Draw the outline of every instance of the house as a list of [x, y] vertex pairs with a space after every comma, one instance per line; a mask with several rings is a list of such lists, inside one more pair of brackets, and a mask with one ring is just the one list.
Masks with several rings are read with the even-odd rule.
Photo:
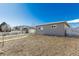
[[26, 33], [35, 33], [35, 28], [28, 26], [23, 25], [21, 26], [17, 26], [13, 27], [12, 31], [20, 31]]
[[64, 29], [70, 27], [68, 23], [66, 22], [58, 22], [56, 23], [51, 23], [40, 25], [36, 26], [36, 34], [41, 34], [48, 35], [61, 36], [65, 36], [66, 34], [66, 30]]
[[17, 26], [13, 27], [13, 31], [26, 31], [24, 32], [28, 33], [28, 30], [29, 26], [23, 26], [25, 25], [21, 26]]

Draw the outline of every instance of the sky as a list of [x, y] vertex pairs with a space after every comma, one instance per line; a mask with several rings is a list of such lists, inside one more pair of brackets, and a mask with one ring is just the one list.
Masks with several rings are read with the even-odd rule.
[[[0, 4], [0, 23], [5, 22], [11, 25], [12, 26], [25, 25], [29, 26], [33, 26], [46, 23], [53, 22], [68, 21], [68, 23], [72, 23], [72, 27], [73, 26], [77, 25], [76, 26], [78, 27], [79, 26], [78, 22], [79, 24], [79, 4], [78, 3], [72, 4], [74, 3], [12, 3], [14, 4], [10, 3], [11, 4], [7, 3], [5, 4]], [[73, 23], [75, 23], [75, 25], [74, 24]]]

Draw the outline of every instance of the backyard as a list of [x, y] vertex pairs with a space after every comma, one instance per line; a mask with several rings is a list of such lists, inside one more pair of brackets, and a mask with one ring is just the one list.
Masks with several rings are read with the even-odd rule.
[[[4, 41], [4, 46], [2, 46], [3, 42], [3, 41], [1, 41], [0, 46], [1, 46], [0, 49], [0, 55], [3, 56], [75, 56], [79, 55], [79, 38], [77, 37], [63, 37], [51, 36], [37, 35], [32, 35], [26, 34], [28, 35], [24, 35], [24, 37], [19, 36], [21, 37], [14, 40], [12, 36], [12, 38], [10, 37], [11, 40], [9, 40], [5, 41], [6, 39], [5, 37]], [[17, 37], [19, 37], [18, 35]]]

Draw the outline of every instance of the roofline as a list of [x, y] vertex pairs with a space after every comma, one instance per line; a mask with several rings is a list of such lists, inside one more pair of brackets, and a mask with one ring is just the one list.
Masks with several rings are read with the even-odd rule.
[[69, 27], [71, 26], [68, 24], [69, 23], [65, 21], [65, 24]]
[[69, 27], [71, 26], [65, 21], [61, 21], [63, 22], [55, 22], [47, 23], [39, 25], [36, 26], [40, 26], [49, 25], [54, 24], [64, 23]]

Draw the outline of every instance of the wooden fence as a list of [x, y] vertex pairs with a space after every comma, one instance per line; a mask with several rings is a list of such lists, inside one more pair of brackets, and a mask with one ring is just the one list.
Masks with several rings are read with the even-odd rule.
[[18, 37], [22, 38], [21, 37], [26, 35], [27, 34], [23, 31], [14, 31], [10, 32], [0, 32], [0, 49], [4, 47], [5, 41], [9, 41], [9, 38], [11, 40], [15, 38], [20, 38]]

